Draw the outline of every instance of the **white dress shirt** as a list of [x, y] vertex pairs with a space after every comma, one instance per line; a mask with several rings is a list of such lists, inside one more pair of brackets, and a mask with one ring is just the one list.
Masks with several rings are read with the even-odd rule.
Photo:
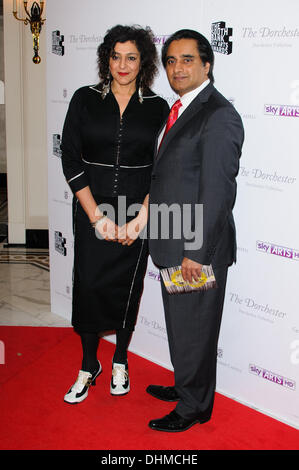
[[[186, 93], [181, 97], [179, 98], [182, 104], [182, 105], [179, 109], [178, 115], [178, 119], [200, 92], [210, 83], [210, 79], [205, 80], [200, 86], [187, 93]], [[166, 124], [159, 135], [158, 144], [158, 149], [165, 130]]]

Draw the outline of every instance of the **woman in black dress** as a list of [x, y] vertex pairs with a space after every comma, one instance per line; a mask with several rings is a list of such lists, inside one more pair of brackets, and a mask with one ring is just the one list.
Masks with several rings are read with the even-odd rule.
[[[130, 390], [127, 359], [127, 349], [136, 321], [148, 256], [146, 237], [141, 236], [147, 221], [147, 206], [155, 139], [169, 112], [169, 108], [165, 100], [153, 93], [149, 88], [157, 72], [157, 54], [151, 30], [118, 25], [108, 31], [98, 50], [98, 61], [100, 81], [99, 85], [82, 87], [74, 93], [65, 120], [62, 138], [62, 162], [64, 175], [74, 195], [74, 266], [72, 324], [81, 337], [83, 359], [77, 380], [65, 395], [64, 400], [69, 403], [79, 403], [87, 397], [89, 386], [95, 383], [96, 378], [103, 370], [97, 358], [99, 333], [109, 330], [116, 330], [116, 347], [112, 362], [111, 395], [124, 395]], [[132, 204], [137, 204], [140, 210], [131, 212]]]

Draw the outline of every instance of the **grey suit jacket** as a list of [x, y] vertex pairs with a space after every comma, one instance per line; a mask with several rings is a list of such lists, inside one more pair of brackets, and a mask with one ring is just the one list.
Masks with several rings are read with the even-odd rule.
[[[191, 103], [178, 119], [164, 139], [159, 151], [155, 155], [150, 189], [148, 230], [150, 254], [154, 263], [160, 266], [168, 267], [181, 264], [183, 256], [203, 264], [210, 264], [214, 266], [231, 265], [236, 259], [236, 239], [235, 226], [232, 212], [236, 195], [236, 179], [244, 136], [244, 132], [241, 118], [231, 103], [222, 96], [210, 82]], [[203, 219], [201, 224], [199, 208], [203, 208]], [[167, 208], [171, 216], [167, 217]], [[202, 243], [197, 242], [202, 237]], [[181, 211], [181, 220], [178, 219]], [[167, 224], [169, 229], [167, 234]]]

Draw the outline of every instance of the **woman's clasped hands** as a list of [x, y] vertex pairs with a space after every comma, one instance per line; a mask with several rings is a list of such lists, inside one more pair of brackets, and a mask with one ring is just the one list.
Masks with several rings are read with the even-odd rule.
[[127, 223], [120, 227], [107, 217], [103, 217], [95, 226], [96, 231], [98, 232], [101, 238], [107, 241], [117, 242], [121, 244], [130, 246], [137, 239], [147, 223], [139, 212], [139, 215]]

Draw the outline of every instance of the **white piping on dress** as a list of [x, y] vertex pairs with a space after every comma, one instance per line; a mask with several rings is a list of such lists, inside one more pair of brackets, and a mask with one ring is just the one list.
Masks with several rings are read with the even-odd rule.
[[[76, 239], [76, 222], [78, 206], [78, 200], [76, 197], [75, 210], [74, 208], [73, 225], [73, 246], [75, 245]], [[74, 264], [73, 262], [72, 273], [72, 286], [74, 286], [75, 268]]]
[[101, 91], [96, 89], [95, 86], [89, 86], [89, 88], [101, 94], [103, 93]]
[[83, 157], [82, 160], [85, 163], [92, 165], [103, 166], [110, 167], [114, 167], [114, 165], [109, 164], [105, 164], [93, 162], [86, 161]]
[[134, 168], [132, 169], [137, 168], [145, 168], [153, 165], [151, 164], [146, 164], [148, 165], [136, 166], [128, 166], [120, 165], [121, 168]]
[[[110, 167], [114, 167], [115, 165], [99, 163], [97, 162], [92, 162], [86, 161], [83, 157], [82, 159], [83, 161], [88, 164], [92, 165], [103, 166]], [[148, 165], [136, 166], [129, 166], [119, 165], [120, 168], [133, 168], [131, 169], [138, 168], [145, 168], [153, 165], [151, 164], [146, 164]]]
[[[151, 96], [143, 96], [143, 99], [150, 99], [160, 97], [160, 95], [155, 95]], [[89, 86], [90, 89], [99, 93], [102, 94], [102, 91], [96, 89], [95, 87], [96, 85], [94, 86]]]
[[83, 174], [84, 174], [84, 171], [81, 172], [81, 173], [75, 176], [68, 180], [67, 179], [67, 183], [69, 183], [79, 177]]
[[123, 324], [123, 328], [125, 328], [126, 318], [127, 320], [127, 315], [131, 297], [132, 292], [135, 280], [136, 274], [138, 269], [141, 256], [144, 244], [144, 242], [145, 238], [143, 238], [141, 247], [138, 259], [133, 277], [131, 285], [128, 299], [125, 314]]

